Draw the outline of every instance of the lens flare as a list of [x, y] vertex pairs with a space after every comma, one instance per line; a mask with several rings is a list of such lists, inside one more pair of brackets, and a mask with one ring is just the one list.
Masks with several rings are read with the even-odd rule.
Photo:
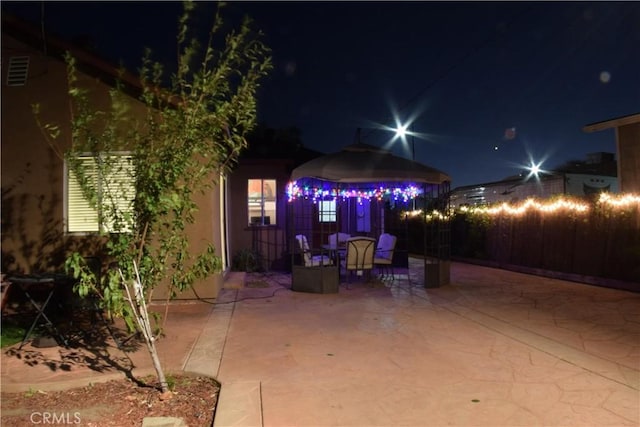
[[599, 77], [601, 82], [606, 84], [607, 82], [608, 84], [611, 78], [611, 74], [607, 71], [602, 71]]

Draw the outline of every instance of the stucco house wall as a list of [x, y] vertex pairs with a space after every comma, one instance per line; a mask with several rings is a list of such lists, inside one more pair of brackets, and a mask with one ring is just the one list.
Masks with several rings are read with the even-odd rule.
[[[284, 268], [288, 258], [286, 237], [287, 225], [287, 206], [286, 187], [290, 177], [290, 171], [294, 160], [286, 159], [241, 159], [229, 178], [229, 198], [230, 214], [228, 219], [229, 225], [229, 253], [232, 258], [242, 250], [255, 250], [263, 256], [263, 267], [268, 270], [278, 270]], [[276, 217], [271, 225], [250, 225], [247, 206], [248, 196], [248, 179], [275, 179], [277, 199], [276, 206]]]
[[[70, 147], [70, 115], [66, 79], [66, 65], [57, 54], [73, 47], [54, 37], [47, 37], [47, 55], [43, 53], [44, 44], [37, 45], [37, 32], [29, 33], [30, 29], [23, 23], [3, 16], [2, 64], [8, 64], [11, 56], [29, 56], [28, 78], [23, 86], [7, 86], [7, 66], [2, 66], [2, 131], [1, 162], [2, 172], [2, 273], [19, 273], [60, 272], [67, 254], [77, 250], [88, 256], [99, 256], [96, 235], [68, 233], [65, 226], [65, 172], [64, 161], [40, 130], [32, 110], [32, 104], [39, 104], [42, 123], [57, 123], [62, 133], [56, 145], [63, 152]], [[221, 216], [224, 201], [220, 196], [223, 187], [215, 186], [212, 191], [198, 198], [200, 210], [195, 224], [188, 229], [191, 244], [197, 252], [211, 243], [222, 252], [224, 245]], [[90, 88], [92, 103], [100, 108], [107, 105], [109, 87], [103, 76], [113, 76], [114, 68], [98, 58], [78, 51], [81, 69], [96, 71], [96, 73], [79, 73], [80, 85]], [[196, 285], [195, 290], [184, 293], [181, 298], [215, 298], [222, 283], [223, 272]], [[137, 101], [133, 101], [132, 115], [142, 114], [144, 106]], [[162, 299], [166, 298], [166, 290], [160, 285], [154, 294], [155, 298]], [[14, 32], [8, 34], [7, 29], [12, 29], [25, 36], [26, 42]]]

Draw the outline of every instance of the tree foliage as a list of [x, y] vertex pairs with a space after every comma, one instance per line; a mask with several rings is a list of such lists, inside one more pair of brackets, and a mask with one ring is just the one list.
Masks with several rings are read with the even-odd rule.
[[[140, 328], [135, 305], [127, 304], [135, 292], [125, 286], [136, 282], [147, 301], [158, 284], [167, 282], [172, 297], [220, 269], [221, 263], [212, 245], [196, 254], [189, 242], [187, 228], [195, 221], [198, 208], [194, 197], [215, 185], [219, 176], [228, 172], [246, 145], [245, 136], [256, 124], [256, 94], [260, 81], [272, 68], [270, 52], [261, 40], [261, 34], [253, 31], [251, 19], [245, 18], [239, 28], [223, 34], [222, 4], [218, 4], [206, 43], [202, 44], [189, 25], [197, 5], [187, 1], [178, 23], [177, 43], [178, 55], [177, 69], [167, 80], [164, 65], [154, 61], [150, 49], [145, 51], [139, 75], [141, 96], [136, 101], [127, 94], [128, 87], [119, 82], [110, 90], [108, 108], [99, 108], [81, 82], [76, 61], [71, 54], [67, 54], [69, 96], [71, 100], [71, 148], [65, 152], [65, 160], [78, 181], [85, 197], [98, 212], [105, 253], [113, 266], [99, 277], [84, 261], [81, 253], [74, 253], [67, 260], [66, 266], [78, 280], [77, 291], [81, 296], [94, 292], [101, 296], [103, 307], [115, 315], [123, 317], [131, 328]], [[123, 204], [123, 181], [106, 177], [127, 176], [134, 181], [135, 193]], [[44, 125], [53, 139], [61, 134], [56, 126]], [[78, 160], [89, 155], [93, 162]], [[96, 185], [95, 170], [102, 181]], [[144, 114], [136, 114], [140, 107], [142, 103]]]

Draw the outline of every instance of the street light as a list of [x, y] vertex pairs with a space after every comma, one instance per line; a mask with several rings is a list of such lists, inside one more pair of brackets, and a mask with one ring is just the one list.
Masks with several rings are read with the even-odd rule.
[[[415, 163], [415, 145], [414, 134], [409, 129], [409, 124], [399, 124], [395, 129], [396, 134], [396, 138], [400, 138], [405, 142], [407, 135], [411, 135], [412, 160]], [[414, 198], [412, 201], [412, 208], [415, 212], [416, 208], [416, 201]]]
[[529, 165], [523, 167], [530, 172], [528, 174], [524, 180], [528, 180], [533, 177], [538, 181], [540, 181], [540, 175], [548, 175], [553, 173], [543, 169], [542, 165], [546, 160], [546, 156], [538, 162], [534, 161], [531, 155], [529, 155]]
[[411, 135], [412, 157], [412, 161], [415, 161], [415, 147], [414, 134], [409, 129], [409, 125], [407, 124], [403, 124], [405, 125], [398, 125], [398, 127], [394, 129], [396, 133], [396, 137], [401, 138], [401, 139], [406, 141], [406, 137], [407, 135]]

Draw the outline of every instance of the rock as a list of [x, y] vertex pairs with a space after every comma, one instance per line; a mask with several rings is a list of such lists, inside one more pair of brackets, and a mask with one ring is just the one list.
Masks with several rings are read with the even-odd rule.
[[172, 417], [147, 417], [143, 419], [142, 427], [187, 427], [182, 418]]

